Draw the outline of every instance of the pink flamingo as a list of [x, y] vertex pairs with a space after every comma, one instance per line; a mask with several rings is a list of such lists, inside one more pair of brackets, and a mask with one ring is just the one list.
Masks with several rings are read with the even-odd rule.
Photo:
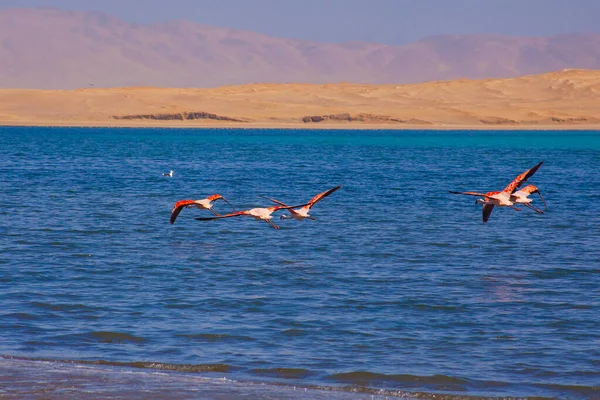
[[271, 225], [274, 229], [279, 229], [279, 226], [275, 225], [271, 220], [273, 218], [272, 213], [279, 210], [297, 208], [306, 206], [306, 204], [291, 206], [276, 206], [265, 208], [255, 208], [248, 210], [240, 211], [224, 215], [213, 217], [199, 217], [194, 219], [204, 221], [226, 218], [242, 216], [249, 216], [254, 218], [257, 220], [261, 220], [265, 221]]
[[460, 192], [450, 191], [450, 193], [455, 194], [471, 195], [472, 196], [483, 197], [483, 199], [478, 199], [476, 202], [483, 205], [482, 214], [484, 223], [487, 222], [493, 210], [494, 206], [507, 207], [520, 211], [520, 209], [514, 206], [514, 202], [510, 198], [516, 190], [518, 188], [529, 178], [536, 172], [543, 163], [543, 160], [541, 162], [519, 175], [507, 186], [501, 191], [496, 191], [484, 193], [476, 192]]
[[196, 200], [181, 200], [176, 202], [172, 210], [170, 220], [170, 222], [172, 225], [183, 208], [187, 208], [196, 207], [200, 209], [204, 209], [209, 210], [217, 216], [221, 215], [212, 209], [212, 202], [221, 199], [231, 206], [235, 212], [235, 208], [223, 197], [219, 194], [215, 194], [204, 199]]
[[[296, 210], [290, 208], [289, 211], [292, 217], [289, 217], [285, 214], [280, 217], [282, 219], [288, 219], [292, 218], [297, 220], [310, 219], [315, 220], [316, 218], [312, 217], [308, 214], [311, 208], [319, 201], [328, 196], [342, 187], [341, 185], [340, 185], [316, 195], [303, 207]], [[263, 196], [260, 196], [282, 206], [287, 207], [287, 205], [278, 200]]]

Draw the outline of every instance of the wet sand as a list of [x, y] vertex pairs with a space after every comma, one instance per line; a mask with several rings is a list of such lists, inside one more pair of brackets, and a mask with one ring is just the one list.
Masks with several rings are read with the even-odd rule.
[[321, 85], [299, 84], [257, 84], [206, 89], [154, 88], [148, 87], [110, 88], [89, 88], [63, 91], [11, 89], [0, 90], [0, 125], [33, 126], [153, 127], [262, 128], [419, 129], [600, 129], [600, 70], [564, 70], [556, 72], [510, 79], [462, 80], [429, 82], [405, 85], [369, 85], [346, 83]]

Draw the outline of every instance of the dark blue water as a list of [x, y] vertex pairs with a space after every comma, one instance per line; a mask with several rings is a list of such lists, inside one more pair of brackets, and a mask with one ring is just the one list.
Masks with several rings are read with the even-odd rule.
[[[383, 388], [388, 396], [407, 392], [481, 396], [534, 396], [571, 399], [600, 398], [600, 132], [498, 132], [106, 129], [0, 127], [0, 355], [0, 368], [7, 370], [30, 361], [38, 374], [53, 360], [81, 366], [95, 365], [185, 374], [217, 374], [236, 381], [331, 388], [350, 387], [360, 392]], [[174, 201], [220, 193], [239, 209], [267, 205], [261, 194], [290, 203], [301, 203], [338, 184], [344, 187], [313, 207], [314, 221], [274, 220], [282, 229], [246, 217], [197, 222], [193, 217], [212, 216], [207, 210], [185, 209], [173, 226], [168, 223]], [[500, 190], [517, 175], [542, 160], [546, 161], [529, 182], [539, 187], [550, 207], [546, 214], [497, 208], [485, 226], [473, 197], [449, 195], [448, 190]], [[224, 202], [217, 202], [214, 209], [225, 214], [230, 209]], [[23, 382], [5, 388], [18, 394]], [[120, 383], [123, 394], [131, 389], [126, 380]], [[172, 168], [176, 173], [171, 179], [161, 176]], [[172, 393], [186, 390], [183, 384], [171, 388]]]

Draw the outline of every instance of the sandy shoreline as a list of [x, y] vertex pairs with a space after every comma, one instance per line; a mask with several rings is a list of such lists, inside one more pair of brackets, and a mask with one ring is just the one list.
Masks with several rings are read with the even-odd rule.
[[0, 126], [125, 127], [285, 129], [385, 129], [408, 130], [600, 130], [600, 70], [566, 70], [557, 72], [506, 79], [464, 80], [442, 81], [403, 85], [374, 85], [343, 83], [322, 85], [304, 84], [256, 84], [203, 89], [138, 87], [112, 88], [90, 88], [71, 90], [0, 89]]
[[426, 131], [463, 131], [467, 130], [482, 131], [600, 131], [600, 124], [582, 125], [546, 125], [512, 126], [449, 125], [435, 125], [431, 126], [413, 125], [406, 125], [400, 126], [396, 125], [368, 124], [332, 124], [310, 125], [296, 124], [232, 123], [211, 124], [205, 123], [159, 123], [155, 122], [125, 123], [102, 122], [90, 121], [66, 122], [62, 121], [34, 122], [21, 121], [14, 123], [0, 122], [0, 128], [5, 127], [52, 127], [75, 128], [145, 128], [168, 129], [215, 129], [284, 130], [390, 130], [407, 131], [411, 130]]
[[[0, 357], [0, 382], [3, 386], [0, 392], [1, 399], [43, 398], [62, 399], [101, 399], [148, 398], [154, 399], [175, 398], [250, 398], [260, 400], [278, 399], [285, 400], [345, 400], [384, 399], [386, 394], [401, 394], [403, 398], [412, 398], [410, 392], [394, 391], [389, 393], [366, 389], [359, 392], [335, 387], [323, 388], [271, 382], [233, 380], [222, 373], [187, 373], [112, 366], [69, 363], [58, 361], [31, 361]], [[435, 398], [427, 393], [415, 393], [421, 398]]]
[[[65, 399], [99, 399], [150, 398], [154, 399], [173, 398], [247, 399], [266, 400], [382, 400], [392, 398], [400, 398], [410, 400], [422, 399], [455, 400], [481, 399], [477, 393], [458, 393], [450, 390], [424, 391], [421, 387], [410, 390], [378, 388], [360, 385], [331, 384], [326, 386], [308, 382], [257, 379], [253, 380], [247, 376], [237, 378], [229, 373], [207, 372], [187, 372], [128, 366], [116, 366], [98, 363], [83, 363], [55, 360], [31, 360], [7, 356], [0, 356], [0, 381], [4, 386], [0, 391], [0, 398], [5, 399], [40, 398]], [[508, 398], [505, 396], [485, 396], [489, 399]]]

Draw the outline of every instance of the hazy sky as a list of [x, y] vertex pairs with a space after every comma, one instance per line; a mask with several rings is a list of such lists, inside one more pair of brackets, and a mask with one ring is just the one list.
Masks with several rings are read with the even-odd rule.
[[0, 0], [0, 8], [50, 6], [68, 10], [94, 10], [106, 12], [131, 22], [148, 23], [178, 19], [187, 19], [203, 24], [256, 31], [274, 36], [333, 42], [354, 41], [367, 41], [391, 44], [401, 44], [438, 34], [490, 33], [523, 36], [542, 36], [578, 32], [600, 32], [600, 0], [142, 0]]

